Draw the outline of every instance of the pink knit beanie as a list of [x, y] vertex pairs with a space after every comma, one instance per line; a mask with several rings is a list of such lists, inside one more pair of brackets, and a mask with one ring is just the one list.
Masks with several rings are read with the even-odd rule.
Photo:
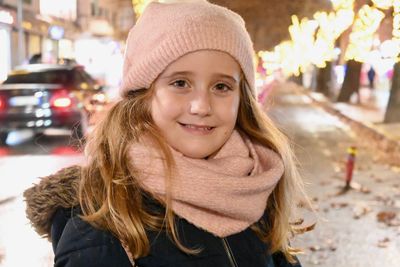
[[247, 81], [254, 93], [255, 81], [253, 61], [253, 45], [242, 18], [236, 13], [226, 8], [212, 4], [205, 0], [192, 1], [194, 0], [168, 3], [151, 2], [147, 7], [133, 28], [129, 31], [124, 61], [122, 86], [120, 93], [124, 98], [128, 92], [144, 88], [149, 88], [154, 81], [165, 69], [171, 63], [185, 54], [199, 50], [218, 50], [230, 54], [240, 65]]

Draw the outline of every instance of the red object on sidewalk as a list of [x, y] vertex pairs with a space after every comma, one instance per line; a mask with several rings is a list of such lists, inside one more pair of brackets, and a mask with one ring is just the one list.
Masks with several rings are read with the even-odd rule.
[[357, 148], [354, 146], [352, 146], [348, 148], [347, 153], [348, 151], [348, 156], [346, 164], [346, 184], [345, 188], [350, 188], [351, 180], [352, 182], [353, 173], [355, 162], [357, 152]]

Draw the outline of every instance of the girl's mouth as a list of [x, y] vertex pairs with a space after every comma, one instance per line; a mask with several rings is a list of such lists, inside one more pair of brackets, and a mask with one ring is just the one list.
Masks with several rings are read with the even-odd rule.
[[189, 124], [179, 123], [184, 129], [192, 133], [202, 134], [206, 134], [211, 133], [213, 129], [215, 129], [216, 128], [211, 126], [205, 125], [201, 125]]

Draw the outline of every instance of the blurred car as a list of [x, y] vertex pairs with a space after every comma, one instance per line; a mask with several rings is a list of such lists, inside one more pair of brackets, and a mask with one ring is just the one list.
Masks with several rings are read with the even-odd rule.
[[107, 101], [106, 96], [102, 89], [90, 75], [86, 72], [82, 66], [69, 64], [61, 65], [39, 64], [30, 64], [22, 66], [16, 68], [0, 86], [0, 143], [5, 144], [9, 132], [20, 129], [31, 129], [36, 133], [44, 133], [46, 130], [55, 128], [72, 130], [73, 137], [80, 138], [84, 137], [89, 125], [89, 117], [94, 110], [98, 110], [98, 107], [105, 105]]

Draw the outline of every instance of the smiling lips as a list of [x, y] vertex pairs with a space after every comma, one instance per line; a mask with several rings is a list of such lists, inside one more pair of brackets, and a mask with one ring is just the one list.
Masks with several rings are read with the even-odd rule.
[[215, 130], [215, 127], [205, 125], [201, 125], [189, 124], [179, 123], [185, 130], [191, 132], [189, 133], [200, 134], [207, 134], [211, 133], [214, 128]]

